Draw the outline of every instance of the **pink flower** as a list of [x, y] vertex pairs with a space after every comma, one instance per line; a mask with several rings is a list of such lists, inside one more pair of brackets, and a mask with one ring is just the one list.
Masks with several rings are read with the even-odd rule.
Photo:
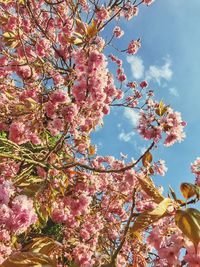
[[62, 114], [64, 118], [67, 122], [72, 122], [76, 115], [77, 115], [78, 111], [77, 106], [74, 104], [70, 104], [72, 105], [67, 106], [62, 109]]
[[22, 144], [22, 143], [26, 142], [25, 133], [25, 125], [23, 123], [19, 122], [13, 122], [10, 127], [9, 132], [9, 139], [14, 142], [18, 144]]
[[168, 134], [166, 138], [164, 143], [166, 147], [167, 146], [170, 146], [174, 144], [177, 140], [178, 136], [177, 137], [176, 133], [172, 133]]
[[144, 4], [150, 5], [156, 0], [143, 0]]
[[196, 179], [196, 184], [200, 186], [200, 157], [197, 157], [193, 164], [191, 164], [191, 171], [194, 175], [195, 173]]
[[0, 65], [6, 65], [8, 61], [6, 56], [1, 56], [0, 59]]
[[166, 259], [168, 263], [170, 266], [175, 265], [175, 266], [179, 264], [179, 258], [180, 250], [179, 252], [180, 248], [178, 247], [176, 247], [172, 245], [168, 247], [165, 247], [161, 248], [158, 250], [158, 254], [160, 258]]
[[116, 70], [118, 71], [117, 72], [118, 76], [117, 77], [120, 82], [121, 82], [125, 81], [127, 77], [126, 76], [123, 71], [124, 70], [120, 68]]
[[186, 242], [186, 246], [187, 252], [183, 259], [184, 259], [184, 261], [188, 263], [187, 266], [190, 267], [199, 267], [200, 265], [200, 246], [198, 246], [197, 253], [196, 253], [194, 249], [194, 245], [190, 242]]
[[28, 140], [30, 141], [35, 145], [41, 144], [41, 140], [35, 133], [31, 133], [27, 135]]
[[123, 67], [122, 66], [122, 60], [118, 59], [117, 57], [112, 54], [108, 56], [110, 57], [110, 59], [115, 63], [116, 63], [119, 68]]
[[107, 20], [109, 17], [109, 13], [107, 9], [103, 7], [102, 7], [96, 11], [96, 16], [98, 20], [103, 21]]
[[62, 223], [67, 221], [68, 213], [66, 213], [66, 211], [64, 209], [56, 208], [54, 209], [53, 210], [51, 216], [52, 220], [59, 223]]
[[115, 26], [114, 30], [113, 28], [113, 33], [116, 38], [121, 38], [124, 34], [124, 30], [123, 32], [119, 26]]
[[9, 202], [10, 198], [14, 193], [14, 187], [13, 187], [11, 182], [7, 180], [3, 181], [2, 185], [0, 181], [0, 204], [6, 204], [6, 206]]
[[47, 175], [45, 170], [44, 169], [44, 168], [37, 166], [36, 168], [38, 176], [42, 177], [43, 178], [47, 177], [45, 176]]
[[126, 75], [124, 74], [119, 74], [121, 75], [117, 75], [119, 76], [117, 77], [120, 82], [122, 82], [126, 80]]
[[159, 161], [153, 164], [153, 165], [155, 172], [157, 172], [159, 175], [164, 176], [167, 171], [167, 167], [165, 165], [165, 161], [163, 160], [159, 160]]
[[54, 105], [58, 103], [65, 103], [66, 101], [70, 101], [69, 100], [68, 96], [66, 92], [59, 90], [54, 91], [51, 95], [51, 100]]
[[15, 197], [12, 202], [12, 218], [10, 222], [9, 222], [11, 230], [17, 232], [21, 232], [25, 230], [32, 224], [36, 222], [37, 218], [33, 205], [33, 201], [26, 196], [24, 195], [19, 195]]
[[8, 30], [11, 31], [11, 32], [16, 30], [18, 21], [17, 17], [11, 16], [8, 20], [7, 26], [6, 24]]
[[3, 224], [7, 224], [9, 222], [12, 212], [12, 210], [5, 204], [0, 204], [0, 222]]
[[93, 262], [92, 258], [93, 252], [91, 250], [89, 245], [82, 244], [80, 243], [74, 248], [72, 253], [75, 260], [75, 262], [79, 264], [79, 266], [84, 267], [91, 267], [93, 266]]
[[139, 8], [136, 6], [129, 3], [127, 3], [126, 7], [126, 11], [124, 13], [124, 17], [128, 20], [132, 19], [133, 17], [138, 15], [139, 11]]
[[8, 230], [4, 229], [0, 229], [0, 241], [10, 241], [11, 238]]
[[24, 90], [20, 95], [19, 99], [22, 101], [24, 101], [28, 98], [36, 99], [36, 91], [33, 89], [27, 89], [29, 90]]
[[106, 104], [103, 108], [102, 112], [106, 115], [108, 115], [110, 112], [110, 107], [107, 105]]
[[0, 249], [0, 264], [4, 262], [7, 257], [12, 253], [12, 249], [8, 244], [8, 246], [4, 244], [1, 244]]
[[53, 136], [55, 136], [61, 132], [64, 128], [64, 124], [62, 119], [58, 118], [53, 118], [53, 120], [49, 122], [48, 127], [49, 130]]
[[130, 42], [128, 46], [127, 53], [132, 54], [136, 54], [138, 50], [141, 46], [141, 42], [139, 38], [138, 40], [134, 40]]
[[45, 105], [45, 107], [46, 115], [51, 118], [52, 117], [53, 117], [56, 112], [56, 105], [51, 102], [52, 101], [48, 101]]
[[79, 0], [79, 2], [85, 12], [89, 12], [89, 7], [87, 1], [88, 0]]
[[41, 57], [44, 57], [48, 51], [50, 47], [50, 44], [47, 39], [43, 38], [44, 39], [40, 39], [38, 43], [36, 45], [36, 50], [37, 54]]
[[89, 56], [89, 63], [93, 64], [96, 66], [94, 67], [98, 67], [103, 63], [104, 59], [104, 55], [103, 54], [98, 52], [99, 51], [92, 51]]
[[21, 77], [22, 79], [26, 79], [31, 78], [31, 77], [33, 74], [33, 70], [27, 65], [25, 66], [21, 66], [16, 69], [16, 71], [17, 75]]
[[133, 89], [135, 89], [137, 87], [137, 83], [135, 82], [130, 82], [126, 85], [129, 87]]
[[147, 81], [142, 81], [140, 84], [140, 86], [142, 89], [148, 87], [148, 85]]

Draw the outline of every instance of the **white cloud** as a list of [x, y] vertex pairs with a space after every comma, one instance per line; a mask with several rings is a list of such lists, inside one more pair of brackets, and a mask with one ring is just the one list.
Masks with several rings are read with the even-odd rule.
[[159, 85], [161, 84], [161, 80], [165, 80], [169, 81], [171, 78], [173, 74], [173, 72], [171, 68], [171, 61], [169, 57], [167, 57], [164, 59], [165, 61], [164, 65], [160, 66], [152, 65], [151, 64], [149, 68], [146, 72], [146, 80], [151, 81], [149, 80], [153, 80], [156, 81]]
[[127, 56], [127, 62], [131, 65], [131, 69], [132, 75], [135, 79], [140, 79], [144, 76], [144, 72], [145, 68], [144, 69], [143, 61], [140, 57], [136, 56]]
[[129, 142], [131, 139], [135, 134], [134, 132], [125, 133], [123, 130], [118, 136], [118, 139], [125, 142]]
[[139, 115], [135, 110], [131, 109], [125, 109], [124, 111], [124, 115], [127, 120], [128, 118], [129, 123], [134, 127], [136, 127], [138, 123]]
[[127, 56], [127, 61], [130, 65], [133, 78], [138, 79], [143, 79], [141, 78], [148, 80], [148, 81], [153, 80], [159, 84], [160, 86], [162, 80], [163, 81], [170, 81], [173, 74], [173, 72], [171, 68], [171, 60], [169, 56], [165, 57], [164, 60], [164, 64], [160, 66], [154, 65], [150, 65], [148, 69], [146, 71], [144, 65], [142, 58], [141, 58], [137, 56]]
[[174, 96], [177, 97], [179, 96], [179, 94], [176, 88], [172, 87], [174, 88], [169, 88], [169, 93]]

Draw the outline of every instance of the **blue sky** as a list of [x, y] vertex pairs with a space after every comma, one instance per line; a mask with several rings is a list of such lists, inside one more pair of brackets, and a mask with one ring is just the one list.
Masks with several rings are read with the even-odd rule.
[[[175, 144], [174, 146], [167, 148], [160, 147], [158, 150], [153, 152], [155, 159], [161, 158], [165, 160], [168, 168], [168, 171], [165, 177], [157, 177], [153, 180], [158, 184], [162, 184], [166, 188], [169, 183], [177, 192], [181, 182], [194, 182], [194, 177], [190, 171], [190, 165], [200, 153], [200, 56], [200, 14], [200, 0], [157, 0], [149, 7], [141, 6], [138, 16], [128, 23], [124, 21], [121, 25], [126, 34], [120, 41], [120, 48], [125, 48], [124, 46], [132, 39], [142, 38], [142, 46], [136, 56], [128, 58], [124, 55], [124, 66], [127, 76], [132, 80], [140, 81], [145, 78], [149, 79], [150, 87], [155, 90], [157, 100], [163, 98], [165, 102], [171, 105], [173, 109], [181, 112], [183, 118], [188, 124], [186, 128], [186, 138], [184, 142]], [[93, 142], [99, 144], [98, 154], [113, 155], [120, 159], [120, 151], [128, 155], [128, 159], [137, 158], [144, 146], [148, 146], [149, 143], [140, 139], [134, 132], [134, 117], [120, 109], [112, 109], [111, 114], [104, 119], [104, 127], [93, 134]]]

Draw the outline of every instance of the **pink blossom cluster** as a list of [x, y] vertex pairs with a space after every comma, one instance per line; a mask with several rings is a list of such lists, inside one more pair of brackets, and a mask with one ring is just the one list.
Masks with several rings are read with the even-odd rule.
[[143, 0], [144, 4], [150, 5], [156, 0]]
[[130, 54], [136, 54], [138, 50], [141, 46], [141, 42], [139, 38], [138, 40], [132, 40], [129, 44], [127, 49], [127, 53]]
[[196, 179], [196, 183], [199, 187], [200, 185], [200, 159], [198, 156], [195, 161], [191, 164], [191, 171], [194, 175], [195, 173]]
[[119, 26], [115, 26], [114, 30], [113, 28], [113, 33], [116, 38], [121, 38], [124, 34], [124, 30], [123, 32]]
[[98, 8], [98, 10], [96, 12], [96, 16], [99, 21], [104, 21], [108, 19], [109, 19], [109, 12], [107, 8], [106, 10], [106, 8], [102, 6], [103, 7]]
[[138, 15], [139, 11], [139, 8], [130, 2], [128, 2], [125, 7], [124, 13], [124, 17], [128, 20], [129, 20]]
[[[17, 169], [13, 162], [6, 162], [1, 164], [0, 169], [1, 169], [0, 188], [0, 263], [2, 263], [5, 259], [7, 257], [12, 253], [11, 243], [14, 236], [24, 232], [33, 224], [36, 222], [37, 218], [33, 205], [33, 201], [25, 195], [19, 194], [16, 188], [13, 184], [11, 180], [12, 176], [16, 173]], [[11, 173], [8, 172], [8, 169], [11, 170]]]
[[[132, 190], [137, 184], [137, 174], [132, 170], [126, 172], [123, 174], [105, 174], [105, 173], [93, 175], [82, 172], [81, 175], [82, 179], [78, 179], [80, 174], [68, 174], [70, 178], [69, 183], [75, 183], [70, 196], [62, 198], [58, 197], [52, 204], [52, 212], [51, 217], [53, 221], [63, 223], [66, 228], [65, 236], [67, 244], [66, 245], [66, 252], [71, 248], [71, 240], [76, 240], [72, 255], [76, 263], [82, 266], [93, 266], [94, 264], [102, 262], [106, 255], [97, 253], [102, 243], [101, 236], [104, 236], [104, 240], [111, 240], [114, 242], [123, 234], [121, 221], [127, 219], [130, 210], [132, 195]], [[124, 166], [124, 162], [116, 160], [112, 157], [95, 157], [92, 164], [97, 168], [103, 169], [109, 164], [110, 168], [120, 168]], [[129, 250], [135, 250], [131, 243], [127, 243], [118, 259], [119, 263], [119, 266], [123, 266], [125, 259], [123, 255]], [[94, 195], [96, 195], [96, 205], [92, 200]]]
[[199, 255], [200, 251], [200, 246], [197, 250], [197, 254], [195, 251], [194, 246], [191, 241], [186, 238], [182, 234], [175, 224], [172, 218], [164, 218], [154, 225], [153, 229], [147, 238], [147, 242], [149, 249], [155, 252], [155, 248], [159, 257], [154, 259], [153, 266], [157, 267], [158, 266], [181, 266], [180, 255], [184, 250], [184, 255], [183, 259], [188, 266], [193, 267], [197, 267], [200, 263], [200, 259]]
[[[185, 134], [183, 130], [186, 125], [186, 123], [182, 120], [181, 115], [179, 112], [174, 112], [172, 108], [166, 106], [164, 111], [160, 113], [159, 108], [159, 104], [151, 100], [146, 103], [149, 107], [149, 109], [147, 113], [143, 111], [140, 112], [139, 124], [138, 125], [138, 130], [140, 134], [144, 139], [148, 140], [152, 140], [156, 143], [160, 140], [161, 140], [163, 134], [165, 134], [165, 138], [164, 143], [165, 146], [169, 146], [173, 145], [176, 141], [180, 142], [185, 138]], [[158, 109], [155, 108], [157, 107]]]
[[159, 175], [164, 176], [165, 176], [166, 171], [167, 173], [168, 168], [167, 168], [164, 160], [160, 160], [156, 162], [153, 164], [154, 171]]

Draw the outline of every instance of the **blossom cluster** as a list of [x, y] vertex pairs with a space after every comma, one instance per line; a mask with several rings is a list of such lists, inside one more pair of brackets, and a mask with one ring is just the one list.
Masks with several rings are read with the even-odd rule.
[[192, 242], [186, 239], [185, 238], [180, 231], [176, 226], [171, 218], [164, 218], [154, 225], [151, 232], [147, 238], [147, 242], [149, 249], [155, 252], [156, 249], [158, 257], [154, 259], [154, 266], [181, 266], [180, 260], [180, 256], [184, 248], [187, 252], [183, 258], [185, 264], [190, 267], [198, 267], [200, 260], [199, 256], [200, 254], [200, 245], [198, 248], [196, 253]]
[[33, 204], [33, 200], [25, 195], [21, 194], [14, 185], [12, 181], [12, 177], [16, 174], [19, 168], [18, 164], [15, 164], [15, 162], [10, 161], [4, 162], [0, 164], [1, 173], [0, 182], [0, 242], [1, 246], [0, 251], [0, 263], [2, 263], [5, 259], [7, 257], [12, 253], [12, 245], [14, 236], [18, 235], [26, 231], [30, 226], [36, 222], [37, 218], [36, 212], [35, 212]]
[[179, 112], [174, 112], [172, 108], [167, 106], [160, 108], [159, 103], [158, 103], [154, 101], [150, 100], [147, 104], [149, 107], [148, 113], [141, 111], [139, 120], [138, 129], [139, 132], [142, 137], [147, 140], [153, 140], [156, 144], [162, 138], [162, 134], [165, 134], [165, 138], [164, 143], [165, 146], [169, 146], [173, 145], [176, 141], [180, 142], [185, 138], [184, 127], [186, 126], [186, 122], [182, 120], [181, 115]]
[[198, 156], [195, 161], [191, 164], [191, 171], [194, 175], [195, 173], [196, 179], [196, 183], [199, 187], [200, 185], [200, 159]]

